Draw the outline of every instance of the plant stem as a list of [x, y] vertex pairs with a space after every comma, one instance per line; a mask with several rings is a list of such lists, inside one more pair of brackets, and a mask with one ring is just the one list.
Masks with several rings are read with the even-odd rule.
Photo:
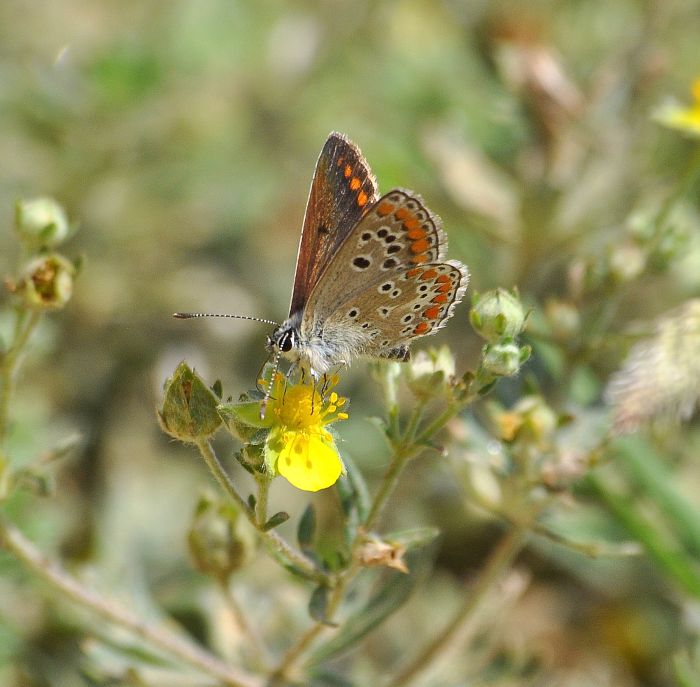
[[490, 555], [476, 582], [451, 620], [423, 650], [408, 664], [389, 680], [385, 687], [404, 687], [409, 684], [447, 649], [452, 639], [470, 618], [487, 594], [510, 566], [525, 544], [529, 533], [526, 527], [517, 527], [509, 530]]
[[606, 483], [601, 475], [591, 472], [586, 477], [585, 484], [592, 488], [626, 530], [643, 545], [650, 557], [666, 570], [671, 577], [690, 594], [700, 600], [700, 576], [691, 557], [673, 542], [669, 542], [668, 537], [662, 528], [648, 518], [643, 517], [633, 505], [633, 501], [626, 495], [613, 490]]
[[260, 475], [256, 472], [256, 479], [258, 486], [258, 492], [255, 507], [255, 516], [257, 524], [259, 528], [264, 526], [267, 520], [267, 514], [268, 498], [270, 481], [267, 475]]
[[[361, 529], [365, 531], [372, 529], [376, 523], [386, 502], [391, 494], [406, 463], [414, 453], [404, 448], [397, 448], [394, 456], [378, 491], [373, 500], [369, 513]], [[289, 649], [273, 673], [273, 678], [280, 680], [284, 679], [297, 660], [320, 633], [328, 627], [325, 623], [317, 622], [306, 631]], [[359, 570], [357, 563], [353, 562], [347, 570], [340, 576], [335, 585], [328, 600], [326, 611], [327, 618], [332, 619], [342, 600], [346, 589]], [[358, 532], [355, 537], [352, 547], [353, 559], [358, 543], [361, 539]]]
[[657, 245], [662, 238], [665, 226], [670, 216], [676, 205], [689, 191], [695, 182], [697, 177], [700, 172], [700, 145], [696, 145], [693, 153], [674, 192], [668, 197], [662, 206], [655, 220], [656, 233], [655, 242]]
[[51, 586], [76, 603], [90, 610], [109, 622], [124, 628], [180, 661], [193, 667], [213, 677], [227, 687], [261, 687], [260, 681], [252, 675], [228, 666], [216, 657], [182, 636], [176, 634], [165, 628], [146, 623], [142, 619], [84, 586], [55, 562], [43, 554], [11, 524], [0, 518], [0, 546], [12, 554], [27, 567]]
[[408, 460], [420, 451], [414, 447], [409, 447], [401, 446], [397, 448], [393, 458], [387, 470], [377, 493], [374, 498], [365, 522], [363, 524], [363, 529], [368, 532], [375, 527], [378, 520], [385, 505], [396, 486], [399, 478]]
[[[412, 413], [402, 437], [396, 441], [393, 456], [378, 491], [375, 495], [366, 518], [356, 536], [351, 547], [353, 562], [338, 578], [329, 597], [326, 609], [326, 617], [332, 620], [344, 597], [345, 590], [360, 570], [360, 566], [353, 558], [362, 538], [359, 531], [366, 532], [372, 530], [376, 525], [387, 502], [394, 490], [405, 465], [424, 449], [423, 444], [445, 425], [444, 424], [456, 414], [462, 406], [458, 404], [452, 405], [432, 422], [415, 438], [424, 410], [424, 404], [419, 404]], [[298, 659], [322, 631], [329, 626], [319, 621], [308, 629], [287, 652], [278, 666], [272, 673], [272, 684], [286, 678]]]
[[424, 444], [431, 440], [435, 434], [443, 428], [466, 404], [464, 403], [452, 403], [439, 415], [422, 430], [418, 436], [414, 438], [414, 442], [422, 448]]
[[255, 627], [249, 622], [234, 595], [228, 583], [224, 580], [219, 580], [221, 593], [227, 608], [234, 621], [247, 640], [247, 647], [250, 653], [252, 659], [258, 668], [262, 670], [266, 670], [267, 660], [265, 647], [265, 643]]
[[200, 439], [197, 445], [205, 462], [215, 478], [223, 489], [240, 508], [256, 531], [259, 538], [276, 554], [288, 562], [309, 578], [319, 582], [328, 583], [329, 579], [327, 574], [322, 571], [306, 556], [292, 547], [289, 543], [272, 530], [266, 531], [258, 524], [255, 512], [251, 510], [230, 479], [214, 452], [208, 440]]
[[18, 311], [13, 340], [6, 352], [0, 355], [0, 448], [4, 442], [8, 429], [8, 419], [10, 399], [14, 390], [14, 385], [18, 367], [19, 357], [41, 316], [41, 312], [36, 310]]

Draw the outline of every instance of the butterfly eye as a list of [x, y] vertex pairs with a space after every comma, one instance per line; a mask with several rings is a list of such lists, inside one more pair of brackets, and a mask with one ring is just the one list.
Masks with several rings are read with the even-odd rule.
[[286, 353], [292, 350], [292, 346], [294, 345], [293, 337], [291, 332], [285, 332], [280, 341], [279, 346], [282, 353]]
[[279, 347], [282, 352], [289, 352], [292, 348], [294, 344], [294, 336], [292, 331], [287, 331], [280, 338], [279, 343]]

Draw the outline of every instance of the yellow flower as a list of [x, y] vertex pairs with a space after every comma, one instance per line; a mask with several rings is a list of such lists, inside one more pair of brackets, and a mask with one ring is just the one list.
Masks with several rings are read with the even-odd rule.
[[[338, 410], [347, 402], [334, 391], [323, 397], [314, 384], [302, 382], [293, 385], [279, 373], [275, 377], [272, 394], [267, 411], [272, 421], [272, 426], [265, 445], [266, 461], [273, 474], [279, 473], [295, 487], [308, 491], [317, 491], [328, 487], [335, 483], [344, 471], [344, 466], [332, 436], [326, 427], [335, 421], [347, 419], [347, 413]], [[337, 377], [332, 377], [325, 391], [337, 384]]]
[[685, 107], [677, 103], [672, 102], [663, 106], [654, 113], [654, 119], [663, 125], [672, 128], [680, 130], [695, 137], [700, 137], [700, 77], [692, 85], [692, 93], [694, 102], [690, 107]]

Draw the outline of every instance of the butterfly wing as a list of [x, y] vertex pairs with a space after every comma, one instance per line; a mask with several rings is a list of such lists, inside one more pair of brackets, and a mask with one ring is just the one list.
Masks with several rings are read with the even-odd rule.
[[407, 344], [414, 338], [431, 334], [445, 324], [467, 288], [469, 274], [466, 266], [456, 261], [444, 261], [447, 250], [447, 238], [441, 227], [440, 219], [426, 208], [420, 198], [409, 191], [395, 189], [382, 197], [369, 209], [347, 237], [321, 277], [318, 288], [313, 290], [301, 324], [302, 337], [310, 339], [313, 335], [334, 338], [344, 335], [361, 354], [387, 358], [396, 348]]
[[357, 147], [341, 134], [334, 132], [329, 135], [318, 159], [311, 185], [298, 252], [290, 312], [290, 316], [304, 308], [312, 291], [342, 242], [376, 200], [377, 194], [376, 182], [366, 161]]
[[390, 278], [383, 278], [365, 287], [330, 315], [324, 323], [323, 330], [334, 338], [344, 331], [346, 340], [355, 342], [355, 354], [372, 357], [404, 357], [408, 347], [414, 339], [432, 334], [446, 324], [453, 313], [454, 308], [461, 300], [467, 288], [469, 276], [467, 267], [460, 262], [451, 260], [443, 263], [428, 263], [395, 272]]

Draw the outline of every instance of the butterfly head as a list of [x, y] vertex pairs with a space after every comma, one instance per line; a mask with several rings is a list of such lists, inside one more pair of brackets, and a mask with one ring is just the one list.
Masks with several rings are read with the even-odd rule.
[[300, 339], [300, 317], [297, 315], [289, 318], [275, 329], [267, 338], [267, 343], [266, 347], [269, 352], [273, 354], [282, 355], [289, 359], [294, 360], [298, 358]]
[[271, 335], [267, 337], [267, 347], [268, 351], [273, 352], [290, 353], [298, 344], [299, 334], [295, 327], [282, 325], [275, 330]]

